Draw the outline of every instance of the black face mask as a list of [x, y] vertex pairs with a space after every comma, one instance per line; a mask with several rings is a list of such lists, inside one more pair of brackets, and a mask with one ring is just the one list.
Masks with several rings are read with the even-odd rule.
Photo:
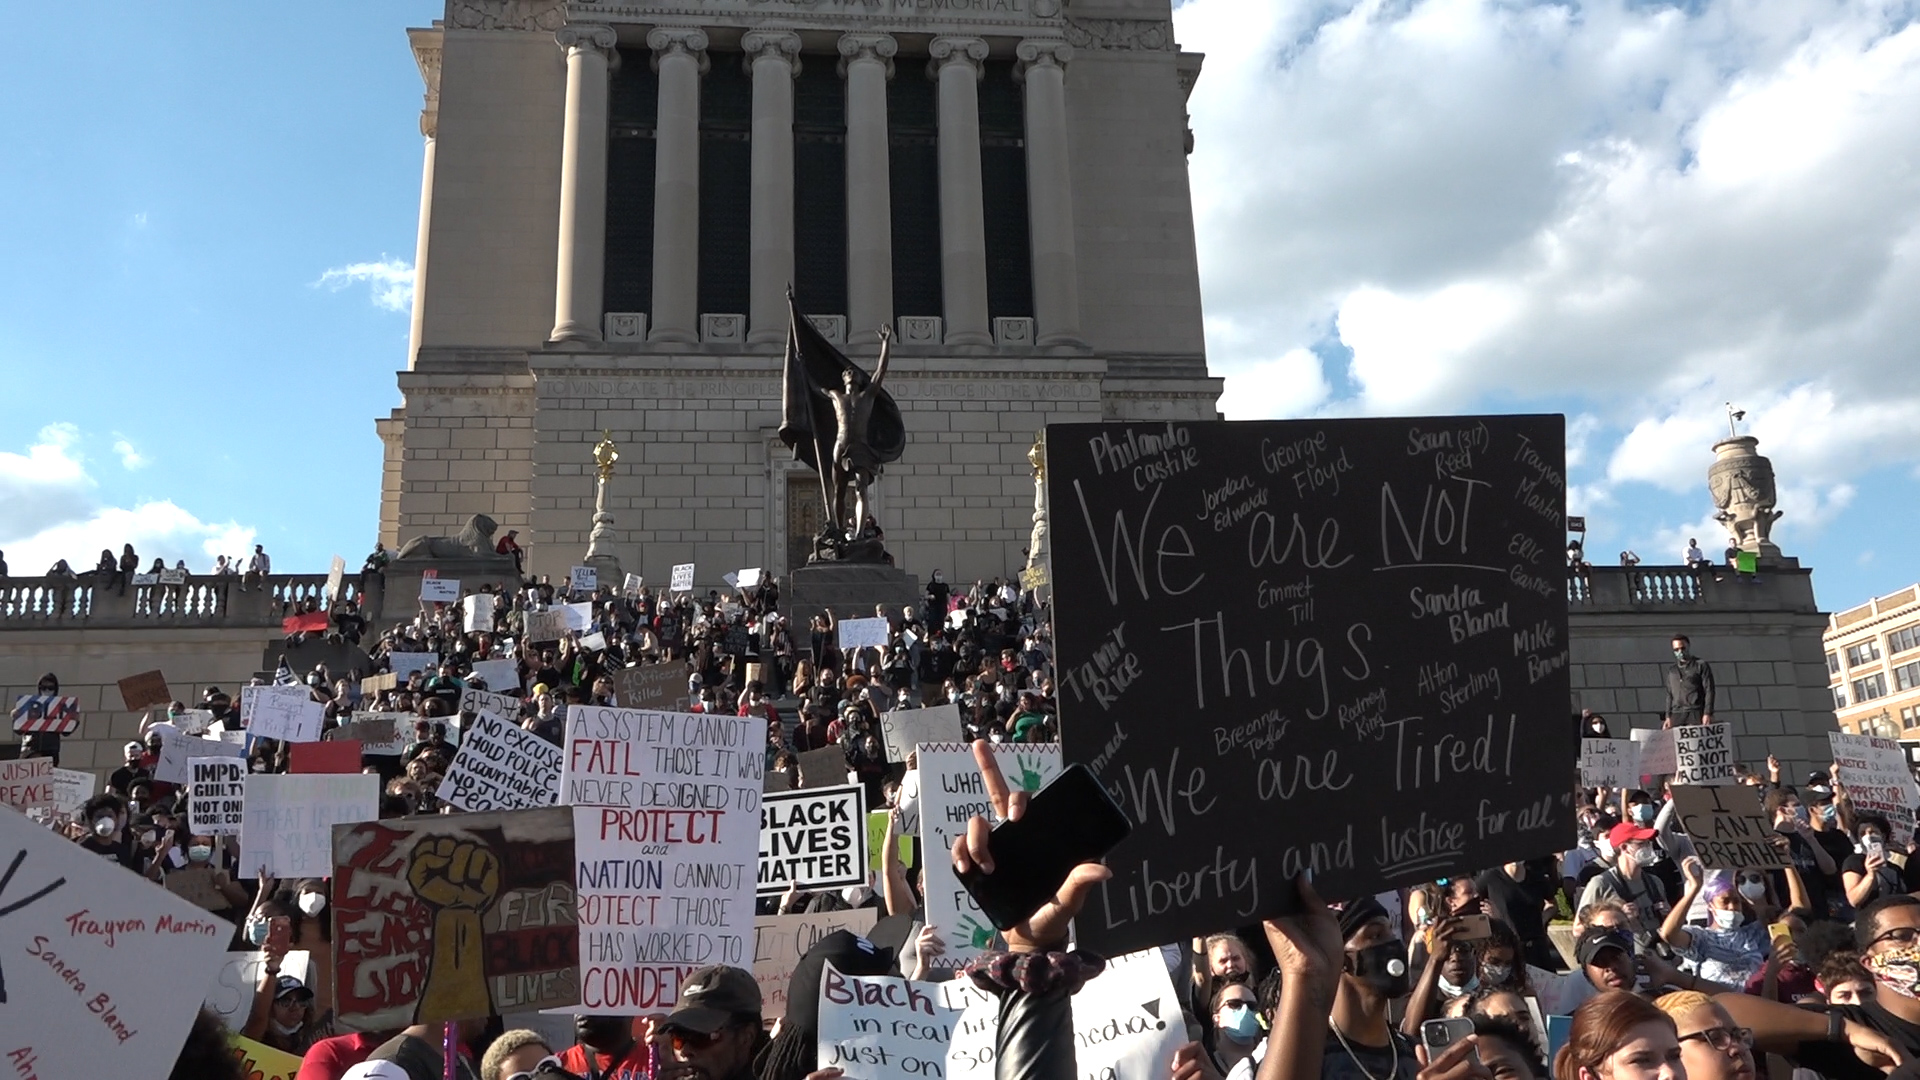
[[616, 1049], [631, 1040], [631, 1019], [620, 1017], [581, 1016], [576, 1018], [575, 1027], [576, 1040], [604, 1051]]
[[1406, 944], [1398, 939], [1390, 939], [1372, 946], [1347, 952], [1347, 971], [1383, 998], [1392, 999], [1406, 996], [1411, 990]]

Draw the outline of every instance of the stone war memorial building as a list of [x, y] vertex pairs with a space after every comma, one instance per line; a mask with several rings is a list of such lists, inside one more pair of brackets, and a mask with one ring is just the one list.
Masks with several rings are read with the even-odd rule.
[[887, 386], [903, 410], [910, 441], [872, 490], [873, 505], [898, 565], [921, 579], [939, 568], [958, 581], [1021, 568], [1034, 514], [1026, 451], [1047, 421], [1214, 419], [1222, 381], [1207, 375], [1187, 167], [1186, 101], [1203, 59], [1177, 47], [1167, 0], [992, 0], [450, 0], [441, 23], [408, 32], [426, 85], [425, 148], [409, 364], [398, 380], [405, 404], [377, 423], [385, 448], [380, 536], [390, 548], [418, 535], [455, 534], [476, 513], [519, 532], [532, 573], [562, 575], [586, 551], [595, 497], [591, 448], [605, 431], [622, 450], [605, 499], [618, 563], [664, 585], [672, 564], [694, 562], [702, 589], [742, 566], [782, 576], [804, 562], [823, 515], [819, 481], [777, 439], [788, 288], [830, 341], [871, 370], [882, 325], [895, 335]]

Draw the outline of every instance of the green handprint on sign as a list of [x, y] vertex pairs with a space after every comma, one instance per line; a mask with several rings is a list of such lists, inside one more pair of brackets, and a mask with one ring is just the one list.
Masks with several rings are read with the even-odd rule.
[[989, 946], [995, 935], [995, 931], [989, 926], [983, 926], [970, 915], [962, 915], [960, 921], [962, 930], [971, 947], [984, 950]]
[[1039, 790], [1042, 785], [1042, 778], [1039, 769], [1039, 757], [1025, 754], [1015, 754], [1015, 762], [1018, 773], [1018, 782], [1021, 790], [1031, 793]]

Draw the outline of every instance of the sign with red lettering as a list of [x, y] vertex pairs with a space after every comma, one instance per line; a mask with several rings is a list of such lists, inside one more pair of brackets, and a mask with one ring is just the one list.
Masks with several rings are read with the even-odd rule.
[[333, 934], [338, 1021], [345, 1027], [363, 1032], [509, 1012], [571, 1007], [581, 1003], [575, 911], [573, 810], [546, 809], [394, 819], [334, 826]]
[[[6, 989], [0, 1012], [7, 1077], [149, 1077], [173, 1063], [200, 1007], [199, 988], [211, 984], [223, 963], [234, 926], [16, 813], [0, 809], [0, 984]], [[131, 972], [163, 973], [164, 987], [186, 988], [186, 992], [160, 992], [128, 977]]]
[[573, 806], [576, 845], [582, 1011], [631, 1015], [670, 1009], [678, 997], [681, 979], [709, 963], [751, 968], [765, 721], [731, 716], [577, 707], [569, 709], [562, 799]]
[[0, 804], [20, 809], [52, 807], [56, 804], [53, 760], [46, 758], [31, 758], [20, 760], [0, 761]]

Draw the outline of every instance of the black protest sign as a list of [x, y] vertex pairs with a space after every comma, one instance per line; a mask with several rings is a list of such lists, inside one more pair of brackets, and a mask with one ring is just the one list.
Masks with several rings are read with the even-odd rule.
[[1783, 868], [1793, 865], [1773, 842], [1779, 835], [1772, 827], [1757, 789], [1744, 785], [1672, 785], [1676, 819], [1689, 838], [1706, 869]]
[[765, 794], [762, 799], [757, 891], [759, 895], [780, 895], [791, 886], [807, 890], [867, 884], [868, 875], [863, 787], [847, 786]]
[[1135, 822], [1134, 832], [1106, 860], [1114, 872], [1075, 922], [1086, 946], [1110, 956], [1252, 921], [1283, 909], [1295, 874], [1310, 869], [1323, 897], [1363, 895], [1565, 849], [1574, 840], [1570, 804], [1579, 746], [1568, 712], [1563, 417], [1535, 415], [1233, 423], [1223, 421], [1049, 425], [1046, 436], [1060, 713], [1066, 760], [1091, 767]]

